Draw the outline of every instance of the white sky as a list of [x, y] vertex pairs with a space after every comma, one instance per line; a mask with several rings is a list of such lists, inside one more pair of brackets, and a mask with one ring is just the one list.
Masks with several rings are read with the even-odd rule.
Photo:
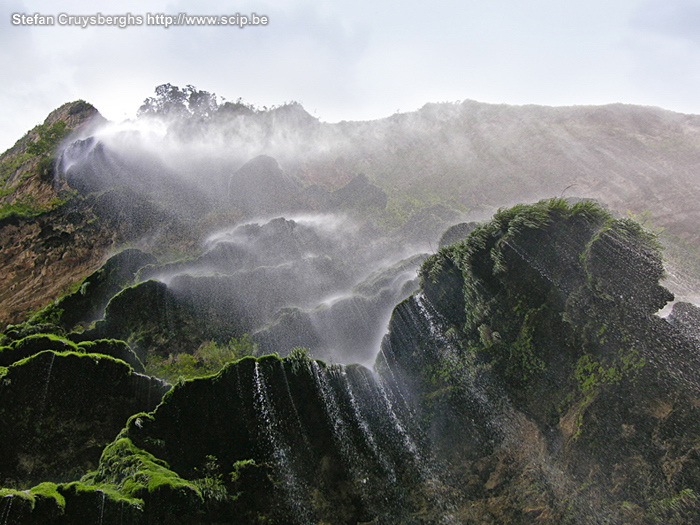
[[[82, 98], [95, 105], [108, 119], [120, 121], [131, 117], [158, 84], [192, 85], [234, 101], [241, 96], [247, 103], [270, 106], [296, 100], [322, 121], [374, 119], [418, 108], [428, 102], [472, 100], [495, 103], [565, 105], [619, 102], [658, 106], [685, 113], [700, 113], [700, 0], [438, 0], [427, 2], [348, 0], [224, 1], [212, 6], [189, 0], [119, 0], [0, 0], [0, 69], [4, 80], [0, 85], [0, 152], [8, 147], [62, 103]], [[266, 27], [137, 27], [20, 27], [11, 24], [11, 13], [56, 15], [124, 14], [128, 12], [145, 17], [147, 13], [228, 15], [256, 13], [270, 18]]]

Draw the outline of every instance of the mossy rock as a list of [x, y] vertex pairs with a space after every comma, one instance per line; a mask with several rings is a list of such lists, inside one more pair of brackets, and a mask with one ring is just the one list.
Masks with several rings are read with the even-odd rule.
[[2, 341], [5, 344], [9, 344], [13, 341], [20, 340], [32, 335], [41, 334], [52, 334], [61, 337], [65, 336], [65, 330], [61, 327], [52, 323], [46, 323], [34, 324], [27, 322], [15, 325], [8, 325], [2, 335]]
[[21, 491], [9, 489], [0, 489], [0, 518], [3, 524], [7, 523], [18, 524], [56, 523], [61, 523], [65, 512], [65, 499], [58, 491], [58, 485], [47, 482], [25, 491]]
[[55, 303], [54, 308], [59, 314], [60, 324], [64, 329], [69, 330], [79, 323], [93, 321], [100, 318], [104, 315], [104, 310], [110, 299], [125, 287], [132, 283], [138, 271], [145, 266], [157, 264], [157, 259], [151, 255], [136, 249], [127, 249], [113, 256], [98, 270], [85, 279], [78, 290], [74, 293], [66, 296]]
[[76, 344], [65, 338], [50, 334], [34, 334], [13, 342], [7, 347], [0, 349], [0, 366], [7, 366], [38, 353], [46, 350], [50, 350], [58, 352], [71, 351], [77, 352], [78, 348]]
[[144, 365], [128, 344], [123, 341], [112, 339], [100, 339], [93, 341], [84, 341], [77, 344], [78, 350], [86, 353], [90, 353], [106, 355], [123, 361], [130, 365], [137, 373], [145, 373]]
[[157, 380], [135, 373], [131, 367], [122, 361], [103, 355], [44, 351], [8, 366], [0, 384], [0, 418], [3, 422], [0, 432], [0, 478], [5, 484], [24, 485], [45, 480], [64, 481], [74, 479], [87, 470], [96, 466], [104, 446], [111, 441], [131, 414], [144, 410], [152, 410], [160, 401], [168, 386]]
[[188, 523], [202, 511], [203, 499], [199, 489], [193, 484], [185, 480], [172, 471], [166, 463], [134, 445], [129, 438], [120, 437], [106, 448], [102, 455], [99, 468], [92, 480], [95, 484], [109, 484], [114, 486], [123, 496], [132, 500], [139, 500], [143, 502], [146, 522], [158, 523]]
[[143, 502], [125, 497], [110, 487], [93, 486], [82, 482], [74, 482], [57, 485], [57, 491], [65, 501], [65, 511], [59, 523], [116, 523], [135, 524], [144, 523], [143, 516]]
[[102, 354], [119, 359], [130, 365], [137, 373], [145, 373], [145, 369], [142, 363], [126, 342], [112, 339], [100, 339], [93, 341], [83, 341], [76, 344], [67, 337], [63, 337], [52, 334], [35, 334], [13, 342], [8, 347], [0, 347], [0, 366], [6, 366], [46, 350], [58, 352], [70, 352]]

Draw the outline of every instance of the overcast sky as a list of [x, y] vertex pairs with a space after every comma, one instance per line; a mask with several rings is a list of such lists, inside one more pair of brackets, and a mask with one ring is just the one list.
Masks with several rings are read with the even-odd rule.
[[[271, 106], [294, 100], [323, 121], [374, 119], [416, 109], [428, 102], [475, 100], [489, 103], [567, 105], [621, 102], [657, 106], [685, 113], [700, 113], [700, 0], [472, 0], [423, 2], [348, 0], [223, 1], [214, 7], [189, 0], [88, 1], [72, 0], [0, 0], [0, 69], [3, 79], [0, 89], [0, 152], [6, 149], [60, 104], [80, 98], [92, 103], [110, 120], [132, 119], [141, 103], [158, 84], [192, 85], [234, 101], [241, 96], [248, 103]], [[56, 25], [49, 27], [12, 25], [12, 13], [52, 15], [136, 15], [144, 18], [142, 26], [85, 28]], [[261, 27], [165, 27], [145, 25], [147, 14], [266, 15], [270, 23]]]

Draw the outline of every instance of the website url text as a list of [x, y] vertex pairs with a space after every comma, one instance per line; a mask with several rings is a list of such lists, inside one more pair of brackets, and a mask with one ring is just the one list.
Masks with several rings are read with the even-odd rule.
[[162, 13], [147, 13], [143, 15], [136, 15], [129, 13], [118, 15], [106, 15], [99, 13], [88, 15], [74, 15], [63, 13], [56, 15], [49, 15], [37, 13], [30, 14], [22, 13], [12, 13], [11, 18], [11, 24], [17, 26], [72, 26], [84, 28], [92, 26], [115, 26], [121, 28], [133, 26], [160, 26], [166, 28], [174, 26], [231, 26], [241, 28], [248, 26], [266, 26], [269, 22], [269, 16], [254, 13], [243, 15], [239, 13], [232, 15], [191, 15], [184, 13], [173, 15]]

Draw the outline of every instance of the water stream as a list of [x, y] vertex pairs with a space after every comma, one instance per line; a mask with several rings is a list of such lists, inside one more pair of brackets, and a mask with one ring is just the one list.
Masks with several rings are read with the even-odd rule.
[[267, 386], [259, 362], [255, 362], [254, 374], [255, 408], [263, 423], [262, 427], [263, 436], [269, 445], [271, 451], [273, 463], [277, 468], [283, 482], [282, 487], [286, 495], [286, 501], [297, 523], [302, 524], [309, 524], [314, 522], [312, 515], [306, 503], [308, 491], [303, 482], [296, 474], [293, 463], [293, 454], [291, 448], [278, 427], [280, 422], [269, 396]]

